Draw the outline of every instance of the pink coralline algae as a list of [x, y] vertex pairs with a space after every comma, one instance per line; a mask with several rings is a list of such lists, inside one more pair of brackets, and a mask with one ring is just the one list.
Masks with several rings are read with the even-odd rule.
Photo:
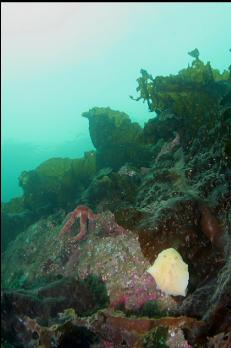
[[94, 220], [95, 226], [94, 231], [88, 231], [87, 238], [83, 244], [75, 243], [72, 250], [71, 255], [63, 270], [65, 276], [76, 274], [80, 279], [84, 279], [91, 274], [97, 275], [104, 281], [110, 300], [110, 309], [122, 308], [128, 311], [139, 310], [146, 303], [150, 301], [158, 301], [157, 305], [161, 307], [161, 310], [169, 310], [175, 307], [175, 302], [171, 297], [163, 298], [159, 290], [157, 290], [155, 280], [146, 270], [150, 267], [150, 263], [144, 256], [141, 250], [138, 235], [118, 225], [115, 220], [114, 213], [108, 212], [99, 213], [94, 215]]
[[109, 211], [105, 211], [105, 212], [98, 214], [97, 215], [95, 221], [96, 219], [96, 234], [102, 236], [106, 237], [109, 236], [115, 236], [122, 235], [127, 233], [127, 230], [125, 229], [121, 226], [116, 223], [114, 214]]
[[71, 228], [75, 221], [79, 218], [80, 218], [80, 231], [74, 238], [73, 236], [73, 241], [79, 241], [85, 238], [88, 228], [88, 221], [93, 227], [93, 223], [95, 220], [95, 215], [91, 209], [85, 206], [80, 205], [82, 206], [78, 206], [73, 212], [72, 211], [69, 218], [63, 227], [60, 232], [59, 237], [63, 237], [64, 234], [69, 233], [71, 232]]
[[103, 348], [115, 348], [115, 345], [114, 347], [113, 343], [110, 342], [105, 340], [102, 340]]
[[156, 289], [156, 285], [154, 280], [146, 271], [139, 280], [139, 282], [136, 280], [131, 279], [132, 284], [131, 285], [130, 292], [129, 289], [128, 289], [120, 295], [112, 302], [110, 304], [111, 308], [118, 308], [122, 306], [127, 310], [136, 310], [141, 308], [146, 302], [151, 301], [157, 300], [158, 296], [157, 295]]

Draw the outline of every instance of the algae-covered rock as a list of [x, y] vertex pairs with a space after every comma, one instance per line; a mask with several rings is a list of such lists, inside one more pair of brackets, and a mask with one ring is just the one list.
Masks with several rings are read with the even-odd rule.
[[24, 202], [23, 197], [17, 197], [12, 199], [8, 202], [4, 203], [1, 204], [1, 211], [5, 212], [6, 213], [11, 213], [15, 214], [16, 213], [20, 213], [24, 211]]
[[44, 162], [34, 170], [30, 171], [24, 171], [19, 178], [19, 183], [24, 192], [24, 206], [35, 213], [39, 216], [46, 215], [53, 212], [58, 208], [69, 208], [75, 205], [75, 201], [90, 182], [96, 171], [96, 159], [94, 151], [93, 152], [85, 153], [84, 157], [79, 159], [59, 158], [53, 158]]
[[1, 204], [1, 251], [4, 251], [8, 245], [18, 234], [24, 230], [31, 224], [35, 221], [35, 217], [33, 213], [24, 207], [24, 197], [18, 197], [12, 199], [8, 202]]
[[93, 179], [87, 188], [82, 195], [82, 200], [85, 204], [90, 205], [94, 207], [98, 210], [107, 209], [114, 211], [116, 207], [134, 202], [137, 189], [140, 183], [140, 177], [137, 172], [133, 170], [129, 170], [128, 167], [122, 167], [118, 172], [112, 171], [112, 169], [107, 168], [103, 168]]
[[147, 123], [144, 125], [143, 134], [145, 142], [149, 144], [153, 144], [157, 143], [159, 139], [163, 139], [165, 141], [172, 137], [173, 131], [173, 130], [177, 130], [179, 127], [179, 121], [176, 116], [172, 113], [165, 111], [167, 112], [163, 112], [157, 117], [149, 119]]
[[127, 114], [123, 112], [115, 111], [109, 108], [103, 108], [95, 107], [86, 112], [81, 115], [89, 120], [89, 129], [91, 138], [94, 145], [96, 149], [101, 150], [106, 148], [109, 146], [118, 146], [133, 143], [138, 140], [142, 133], [142, 130], [138, 123], [131, 122], [130, 118]]
[[35, 221], [35, 217], [33, 213], [32, 212], [28, 210], [24, 210], [23, 212], [17, 213], [7, 213], [3, 211], [1, 213], [1, 251], [5, 250], [10, 242], [15, 239], [18, 234], [24, 230], [31, 224]]
[[185, 137], [190, 138], [195, 135], [199, 127], [205, 122], [208, 129], [212, 129], [219, 118], [219, 108], [224, 99], [230, 95], [231, 87], [229, 79], [229, 72], [225, 70], [222, 74], [216, 69], [211, 68], [210, 62], [206, 64], [199, 59], [197, 54], [191, 65], [186, 68], [181, 70], [177, 75], [164, 76], [156, 76], [155, 79], [147, 73], [144, 75], [142, 69], [141, 77], [137, 79], [138, 85], [137, 89], [139, 96], [136, 100], [142, 99], [148, 103], [150, 111], [155, 111], [158, 115], [167, 111], [174, 115], [178, 120], [178, 131], [184, 129], [186, 132]]
[[97, 150], [97, 164], [99, 168], [110, 166], [114, 169], [117, 169], [126, 162], [137, 163], [141, 165], [145, 163], [150, 157], [150, 153], [148, 147], [143, 144], [142, 128], [136, 123], [131, 121], [128, 115], [123, 112], [113, 110], [109, 108], [103, 108], [95, 107], [86, 112], [81, 115], [89, 120], [89, 130], [92, 141]]
[[[47, 344], [42, 347], [52, 347], [49, 333], [48, 324], [53, 317], [57, 319], [56, 325], [53, 326], [54, 330], [62, 325], [64, 326], [75, 318], [76, 314], [81, 315], [90, 315], [95, 311], [106, 306], [108, 299], [106, 289], [102, 280], [96, 276], [91, 276], [84, 280], [79, 280], [69, 277], [60, 279], [39, 287], [28, 290], [19, 289], [17, 290], [4, 290], [1, 297], [2, 319], [2, 338], [20, 346], [28, 346], [38, 347], [38, 345], [31, 345], [28, 343], [33, 342], [33, 334], [37, 333], [40, 340]], [[35, 321], [29, 318], [38, 318], [38, 323]], [[47, 331], [45, 336], [42, 331]]]
[[19, 178], [19, 184], [23, 189], [23, 196], [18, 198], [12, 199], [10, 202], [2, 204], [1, 222], [2, 232], [1, 236], [2, 246], [4, 251], [9, 242], [14, 239], [17, 235], [42, 216], [46, 216], [53, 213], [61, 208], [72, 210], [76, 205], [76, 200], [80, 199], [82, 193], [90, 183], [96, 172], [96, 158], [95, 153], [91, 151], [84, 154], [83, 158], [76, 159], [62, 158], [52, 158], [42, 163], [34, 170], [22, 172]]

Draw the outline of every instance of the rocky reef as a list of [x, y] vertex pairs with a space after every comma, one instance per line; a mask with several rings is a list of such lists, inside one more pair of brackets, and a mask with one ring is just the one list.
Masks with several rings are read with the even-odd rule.
[[[138, 96], [131, 99], [146, 101], [150, 111], [157, 113], [142, 127], [131, 121], [127, 114], [107, 108], [94, 107], [82, 115], [89, 120], [89, 131], [95, 150], [86, 154], [81, 159], [53, 158], [43, 163], [34, 170], [22, 173], [19, 179], [23, 192], [23, 196], [2, 205], [2, 347], [58, 347], [139, 348], [143, 347], [196, 348], [231, 348], [231, 143], [231, 70], [220, 72], [200, 60], [198, 50], [193, 50], [190, 54], [193, 58], [192, 64], [175, 75], [154, 77], [142, 69], [137, 88]], [[152, 276], [146, 272], [161, 251], [168, 248], [174, 248], [180, 253], [189, 270], [189, 282], [186, 296], [172, 296], [162, 293]]]
[[116, 170], [118, 170], [124, 163], [129, 162], [135, 165], [142, 163], [148, 163], [151, 157], [149, 150], [145, 145], [143, 135], [143, 131], [139, 124], [131, 121], [128, 115], [122, 112], [112, 110], [109, 108], [100, 108], [96, 107], [81, 115], [89, 120], [89, 130], [92, 141], [97, 151], [96, 153], [97, 159], [98, 167], [103, 168], [101, 167], [109, 166]]

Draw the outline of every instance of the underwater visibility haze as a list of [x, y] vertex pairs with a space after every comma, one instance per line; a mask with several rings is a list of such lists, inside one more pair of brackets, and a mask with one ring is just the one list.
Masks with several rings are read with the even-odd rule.
[[87, 120], [81, 117], [81, 113], [95, 106], [109, 107], [128, 113], [132, 120], [137, 122], [142, 126], [152, 116], [144, 103], [134, 103], [128, 96], [135, 93], [136, 79], [141, 68], [151, 72], [153, 76], [175, 74], [193, 60], [186, 53], [196, 47], [200, 50], [201, 57], [205, 62], [209, 61], [221, 71], [228, 68], [230, 61], [230, 25], [231, 7], [229, 3], [200, 4], [186, 3], [140, 3], [124, 4], [115, 3], [101, 4], [85, 3], [54, 4], [29, 3], [9, 4], [5, 2], [2, 6], [2, 160], [2, 186], [1, 197], [4, 202], [23, 193], [18, 184], [18, 177], [22, 171], [33, 169], [43, 161], [51, 157], [80, 157], [84, 152], [94, 148], [89, 135]]
[[231, 348], [231, 41], [231, 3], [38, 3], [2, 3], [2, 136], [1, 245], [2, 275], [1, 312], [2, 330], [1, 347], [8, 348], [94, 347], [100, 348]]

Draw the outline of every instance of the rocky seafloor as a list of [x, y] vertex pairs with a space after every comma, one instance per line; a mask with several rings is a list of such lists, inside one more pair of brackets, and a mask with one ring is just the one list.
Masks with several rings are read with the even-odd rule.
[[[160, 347], [179, 348], [231, 348], [231, 340], [231, 67], [222, 73], [201, 61], [196, 55], [192, 64], [175, 75], [153, 77], [143, 69], [137, 81], [138, 97], [133, 99], [146, 101], [150, 112], [155, 112], [143, 128], [131, 121], [127, 114], [107, 108], [94, 107], [82, 115], [89, 120], [89, 132], [96, 150], [86, 153], [82, 159], [53, 158], [44, 162], [34, 170], [21, 172], [19, 183], [23, 190], [23, 196], [2, 204], [1, 218], [2, 230], [2, 289], [1, 293], [2, 347], [28, 348], [75, 347], [122, 348]], [[174, 248], [181, 254], [189, 269], [189, 281], [186, 296], [171, 296], [161, 292], [152, 276], [146, 272], [161, 251], [168, 248]]]

